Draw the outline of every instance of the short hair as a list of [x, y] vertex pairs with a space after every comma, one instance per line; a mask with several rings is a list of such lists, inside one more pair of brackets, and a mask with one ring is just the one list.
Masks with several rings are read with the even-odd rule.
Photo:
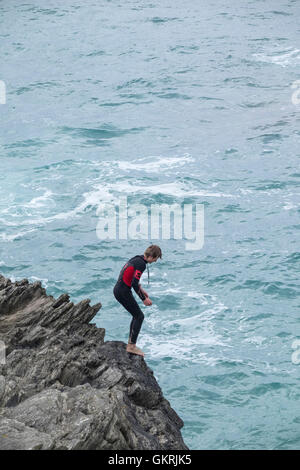
[[144, 254], [146, 257], [150, 256], [154, 258], [162, 258], [162, 253], [161, 248], [157, 245], [151, 245], [145, 250]]

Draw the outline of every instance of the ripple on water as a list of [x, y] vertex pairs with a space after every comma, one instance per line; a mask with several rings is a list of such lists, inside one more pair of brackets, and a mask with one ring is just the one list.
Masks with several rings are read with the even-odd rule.
[[231, 288], [232, 291], [239, 290], [247, 289], [256, 290], [262, 290], [263, 293], [269, 295], [279, 298], [296, 298], [299, 294], [299, 287], [295, 284], [286, 284], [282, 282], [278, 281], [274, 282], [269, 282], [261, 280], [255, 279], [249, 279], [240, 284]]

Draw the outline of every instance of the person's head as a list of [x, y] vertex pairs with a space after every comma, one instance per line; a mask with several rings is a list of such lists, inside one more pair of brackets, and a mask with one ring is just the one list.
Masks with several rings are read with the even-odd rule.
[[162, 258], [162, 253], [161, 248], [157, 245], [151, 245], [145, 250], [144, 255], [144, 256], [148, 263], [156, 262], [158, 258]]

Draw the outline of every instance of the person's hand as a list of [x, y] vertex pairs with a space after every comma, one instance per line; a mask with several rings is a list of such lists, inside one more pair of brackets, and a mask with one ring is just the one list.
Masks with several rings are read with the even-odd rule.
[[149, 297], [146, 297], [146, 299], [144, 299], [143, 303], [145, 304], [143, 305], [150, 306], [152, 305], [152, 302]]

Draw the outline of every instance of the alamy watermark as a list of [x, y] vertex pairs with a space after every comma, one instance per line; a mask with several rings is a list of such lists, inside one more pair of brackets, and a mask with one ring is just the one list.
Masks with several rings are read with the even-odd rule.
[[299, 105], [300, 103], [300, 80], [295, 80], [291, 86], [292, 89], [296, 89], [295, 90], [292, 95], [291, 100], [294, 105]]
[[130, 204], [128, 207], [127, 196], [123, 196], [114, 203], [104, 203], [99, 205], [97, 211], [99, 218], [96, 230], [98, 238], [104, 240], [110, 239], [114, 240], [119, 239], [143, 239], [147, 240], [162, 239], [185, 239], [190, 240], [185, 243], [185, 250], [200, 250], [204, 244], [204, 204], [153, 204], [148, 207], [143, 204]]
[[296, 339], [298, 340], [293, 341], [292, 345], [292, 349], [294, 349], [295, 350], [292, 355], [292, 360], [293, 364], [300, 364], [300, 339]]
[[0, 104], [6, 104], [6, 86], [4, 81], [0, 80]]
[[0, 340], [0, 365], [2, 365], [6, 364], [6, 351], [5, 344], [4, 342]]

